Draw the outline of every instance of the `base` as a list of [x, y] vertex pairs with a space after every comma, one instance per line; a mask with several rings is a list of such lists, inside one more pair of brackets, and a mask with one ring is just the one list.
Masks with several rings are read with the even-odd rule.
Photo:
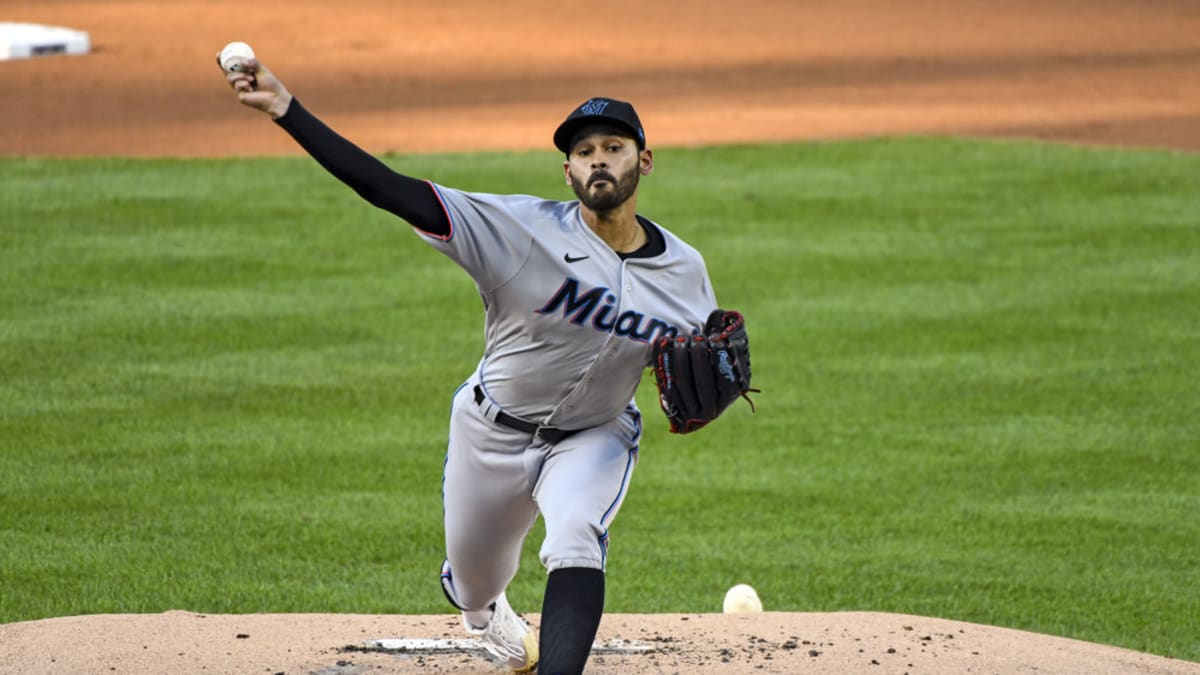
[[75, 55], [88, 54], [91, 49], [90, 37], [87, 32], [65, 28], [28, 23], [14, 23], [0, 22], [0, 60], [23, 59], [60, 54]]

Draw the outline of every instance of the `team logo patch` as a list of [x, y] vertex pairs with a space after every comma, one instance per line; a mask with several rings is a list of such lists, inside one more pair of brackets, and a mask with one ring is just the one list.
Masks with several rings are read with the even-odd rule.
[[581, 106], [580, 111], [583, 115], [595, 116], [602, 115], [604, 111], [609, 105], [609, 101], [605, 100], [592, 99]]
[[721, 375], [731, 382], [735, 382], [735, 376], [728, 352], [727, 350], [722, 350], [718, 352], [718, 361], [717, 368]]

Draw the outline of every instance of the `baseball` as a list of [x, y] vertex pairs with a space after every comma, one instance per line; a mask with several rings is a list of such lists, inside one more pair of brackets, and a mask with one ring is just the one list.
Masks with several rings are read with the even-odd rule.
[[237, 72], [243, 67], [245, 63], [255, 58], [255, 54], [250, 46], [244, 42], [231, 42], [221, 50], [219, 59], [222, 69], [228, 72]]
[[744, 584], [738, 584], [729, 589], [724, 598], [723, 613], [748, 613], [763, 612], [763, 607], [761, 601], [756, 592], [751, 586]]

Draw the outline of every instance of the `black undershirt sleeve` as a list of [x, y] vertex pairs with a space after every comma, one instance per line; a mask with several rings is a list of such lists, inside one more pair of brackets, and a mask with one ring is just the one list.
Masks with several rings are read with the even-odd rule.
[[339, 135], [304, 108], [297, 99], [293, 99], [286, 113], [275, 122], [286, 131], [324, 168], [374, 206], [392, 213], [424, 232], [439, 236], [449, 236], [451, 229], [447, 215], [431, 184], [396, 172], [376, 158]]

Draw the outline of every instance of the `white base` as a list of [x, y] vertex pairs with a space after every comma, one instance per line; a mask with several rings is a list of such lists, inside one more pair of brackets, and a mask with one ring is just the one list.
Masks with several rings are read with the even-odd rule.
[[10, 23], [0, 22], [0, 60], [22, 59], [59, 54], [78, 55], [90, 53], [90, 38], [87, 32], [58, 27], [27, 23]]

